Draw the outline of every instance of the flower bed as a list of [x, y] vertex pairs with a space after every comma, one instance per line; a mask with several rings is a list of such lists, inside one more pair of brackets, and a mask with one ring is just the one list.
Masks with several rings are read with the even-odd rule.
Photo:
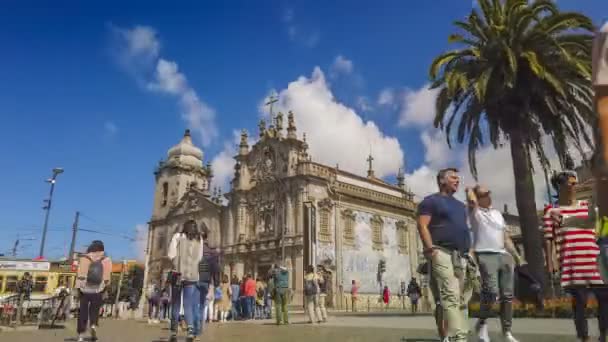
[[[573, 318], [572, 299], [568, 297], [562, 297], [564, 298], [548, 299], [544, 300], [544, 310], [537, 310], [535, 306], [531, 304], [524, 304], [516, 300], [513, 303], [513, 313], [514, 317], [536, 318]], [[586, 313], [588, 317], [595, 316], [597, 315], [597, 301], [594, 299], [589, 299]], [[469, 315], [472, 317], [478, 317], [480, 309], [480, 302], [471, 302], [469, 305]], [[494, 315], [499, 316], [499, 304], [495, 304], [492, 309]]]

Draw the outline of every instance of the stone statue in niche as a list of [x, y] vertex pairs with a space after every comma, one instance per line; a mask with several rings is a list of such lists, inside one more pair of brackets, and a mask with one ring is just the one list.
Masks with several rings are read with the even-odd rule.
[[261, 206], [259, 214], [259, 222], [261, 223], [258, 229], [261, 234], [266, 234], [274, 232], [273, 219], [274, 207], [273, 203], [266, 203]]
[[259, 182], [265, 182], [274, 180], [274, 175], [275, 163], [272, 149], [267, 146], [264, 149], [262, 154], [256, 163], [255, 168], [254, 179]]
[[271, 232], [273, 230], [272, 227], [272, 217], [270, 213], [268, 212], [266, 212], [264, 216], [264, 232], [267, 233]]

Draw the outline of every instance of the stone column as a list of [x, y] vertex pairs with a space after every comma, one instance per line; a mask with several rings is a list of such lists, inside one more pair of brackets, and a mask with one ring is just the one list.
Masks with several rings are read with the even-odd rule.
[[294, 299], [293, 304], [298, 305], [303, 305], [303, 286], [304, 270], [303, 249], [300, 247], [296, 247], [292, 254], [292, 265], [294, 265], [292, 272], [294, 276], [294, 290]]
[[224, 226], [226, 231], [226, 237], [225, 246], [230, 245], [234, 245], [235, 243], [234, 219], [234, 217], [232, 207], [229, 207], [225, 209], [227, 210], [226, 217], [226, 222], [222, 222], [222, 226]]
[[236, 227], [237, 225], [236, 233], [237, 231], [236, 238], [238, 239], [241, 234], [247, 235], [246, 226], [246, 209], [245, 202], [242, 198], [238, 200], [237, 213], [237, 218]]
[[298, 188], [297, 195], [296, 193], [297, 199], [295, 211], [296, 215], [295, 226], [295, 234], [298, 235], [302, 234], [304, 230], [303, 228], [303, 224], [304, 220], [303, 219], [304, 213], [303, 209], [304, 193], [304, 188]]
[[293, 235], [294, 233], [294, 227], [296, 223], [295, 221], [294, 223], [294, 211], [292, 197], [290, 192], [286, 192], [286, 215], [287, 235]]
[[[340, 195], [338, 195], [338, 200], [334, 206], [335, 224], [335, 228], [334, 230], [335, 234], [334, 238], [335, 250], [335, 267], [336, 265], [335, 278], [336, 278], [333, 284], [333, 293], [337, 295], [339, 287], [344, 284], [342, 284], [342, 275], [343, 271], [342, 266], [343, 235], [342, 226], [342, 211], [340, 199]], [[338, 306], [336, 301], [338, 296], [334, 295], [334, 308]]]
[[242, 259], [242, 258], [237, 256], [237, 257], [234, 258], [234, 271], [237, 277], [240, 279], [242, 278], [245, 272], [244, 267], [244, 263]]

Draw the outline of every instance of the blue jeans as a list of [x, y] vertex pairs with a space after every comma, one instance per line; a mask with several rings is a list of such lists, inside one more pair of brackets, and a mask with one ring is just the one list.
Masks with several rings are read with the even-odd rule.
[[208, 291], [209, 291], [209, 283], [205, 282], [199, 282], [198, 287], [200, 299], [199, 300], [199, 304], [196, 311], [197, 315], [196, 316], [196, 322], [194, 326], [194, 332], [197, 336], [201, 334], [204, 329], [206, 308]]
[[239, 313], [238, 315], [239, 309], [239, 300], [237, 299], [235, 300], [233, 300], [232, 303], [231, 312], [232, 320], [237, 320], [239, 317]]
[[247, 319], [249, 316], [247, 309], [247, 297], [240, 297], [239, 299], [241, 314], [242, 319]]
[[251, 296], [249, 297], [245, 297], [247, 298], [248, 308], [249, 317], [250, 319], [254, 319], [255, 317], [256, 304], [255, 303], [255, 297]]
[[187, 324], [190, 333], [194, 333], [200, 319], [199, 315], [200, 311], [198, 308], [200, 300], [200, 293], [198, 287], [193, 283], [186, 282], [172, 287], [172, 310], [170, 330], [175, 333], [177, 333], [177, 329], [179, 318], [179, 314], [182, 298], [183, 295], [184, 314], [184, 318]]

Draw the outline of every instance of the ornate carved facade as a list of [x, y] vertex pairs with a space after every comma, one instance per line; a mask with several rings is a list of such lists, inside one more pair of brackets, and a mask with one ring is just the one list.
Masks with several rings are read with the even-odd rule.
[[[165, 161], [158, 169], [154, 211], [150, 223], [148, 284], [162, 276], [160, 259], [165, 256], [170, 237], [189, 216], [195, 218], [201, 227], [207, 227], [212, 245], [221, 249], [225, 273], [240, 276], [247, 273], [261, 277], [266, 275], [272, 264], [281, 262], [290, 269], [291, 285], [295, 292], [295, 303], [302, 302], [304, 268], [308, 265], [324, 265], [332, 274], [332, 292], [348, 289], [353, 278], [361, 284], [361, 292], [375, 293], [378, 289], [376, 278], [378, 260], [387, 260], [387, 272], [383, 282], [397, 290], [401, 281], [409, 281], [417, 265], [421, 246], [414, 239], [409, 241], [408, 232], [415, 232], [414, 216], [415, 206], [402, 178], [398, 179], [398, 185], [393, 185], [375, 177], [372, 167], [372, 158], [368, 159], [371, 171], [366, 177], [314, 162], [310, 158], [305, 137], [298, 139], [294, 116], [290, 111], [288, 115], [287, 135], [283, 133], [283, 117], [280, 113], [268, 126], [263, 119], [259, 125], [259, 140], [250, 148], [247, 131], [242, 132], [230, 191], [224, 195], [224, 201], [208, 194], [212, 173], [202, 164], [202, 152], [196, 152], [188, 146], [176, 149], [195, 157], [177, 159], [188, 161], [192, 168], [178, 176], [168, 172]], [[183, 192], [173, 186], [179, 182], [184, 187]], [[173, 148], [168, 159], [175, 158], [176, 153]], [[191, 144], [188, 137], [185, 142], [179, 144]], [[191, 184], [187, 189], [183, 183]]]

